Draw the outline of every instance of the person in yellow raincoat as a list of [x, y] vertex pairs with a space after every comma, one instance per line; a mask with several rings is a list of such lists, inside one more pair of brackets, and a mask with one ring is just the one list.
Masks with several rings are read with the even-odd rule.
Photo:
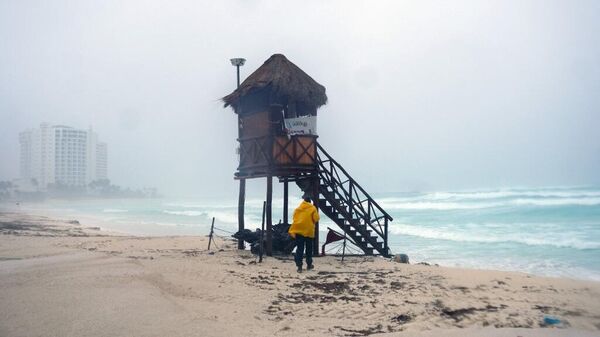
[[304, 199], [295, 210], [293, 216], [293, 221], [288, 231], [291, 237], [295, 239], [296, 245], [295, 261], [298, 272], [302, 272], [303, 260], [304, 253], [306, 250], [306, 256], [307, 270], [315, 269], [314, 268], [312, 256], [313, 252], [313, 240], [315, 236], [315, 225], [320, 219], [317, 208], [312, 204], [310, 198], [306, 195], [302, 198]]

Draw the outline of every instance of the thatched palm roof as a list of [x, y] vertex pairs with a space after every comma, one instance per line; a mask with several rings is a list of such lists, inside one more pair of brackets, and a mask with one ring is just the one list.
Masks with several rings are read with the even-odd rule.
[[270, 104], [276, 104], [287, 105], [287, 103], [293, 101], [306, 107], [314, 110], [327, 103], [326, 89], [298, 67], [281, 54], [274, 54], [260, 67], [243, 82], [240, 87], [230, 94], [222, 98], [225, 107], [232, 106], [237, 113], [239, 104], [246, 97], [258, 94], [264, 94], [268, 95], [268, 100]]

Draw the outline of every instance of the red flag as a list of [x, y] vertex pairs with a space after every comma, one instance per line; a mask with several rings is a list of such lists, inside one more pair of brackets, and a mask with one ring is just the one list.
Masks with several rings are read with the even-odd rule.
[[327, 234], [326, 240], [324, 244], [322, 246], [322, 254], [324, 257], [325, 253], [325, 246], [330, 243], [345, 239], [344, 238], [344, 236], [328, 227], [329, 231]]

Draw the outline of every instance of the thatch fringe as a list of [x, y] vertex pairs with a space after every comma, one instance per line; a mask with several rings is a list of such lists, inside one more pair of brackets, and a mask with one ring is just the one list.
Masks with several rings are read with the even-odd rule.
[[304, 106], [315, 110], [321, 106], [327, 103], [326, 89], [298, 67], [281, 54], [274, 54], [260, 67], [243, 82], [240, 87], [230, 94], [222, 98], [225, 107], [232, 106], [236, 112], [241, 99], [247, 96], [251, 96], [258, 93], [265, 94], [266, 89], [270, 104], [277, 104], [286, 105], [292, 101]]

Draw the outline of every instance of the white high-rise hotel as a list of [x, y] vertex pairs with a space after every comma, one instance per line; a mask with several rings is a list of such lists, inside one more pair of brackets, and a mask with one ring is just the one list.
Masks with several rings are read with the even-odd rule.
[[73, 186], [84, 186], [95, 180], [107, 179], [107, 143], [99, 142], [97, 134], [91, 130], [81, 130], [66, 126], [41, 124], [39, 129], [31, 129], [20, 133], [20, 147], [21, 151], [20, 168], [21, 178], [26, 180], [35, 181], [39, 188], [45, 189], [49, 184]]

